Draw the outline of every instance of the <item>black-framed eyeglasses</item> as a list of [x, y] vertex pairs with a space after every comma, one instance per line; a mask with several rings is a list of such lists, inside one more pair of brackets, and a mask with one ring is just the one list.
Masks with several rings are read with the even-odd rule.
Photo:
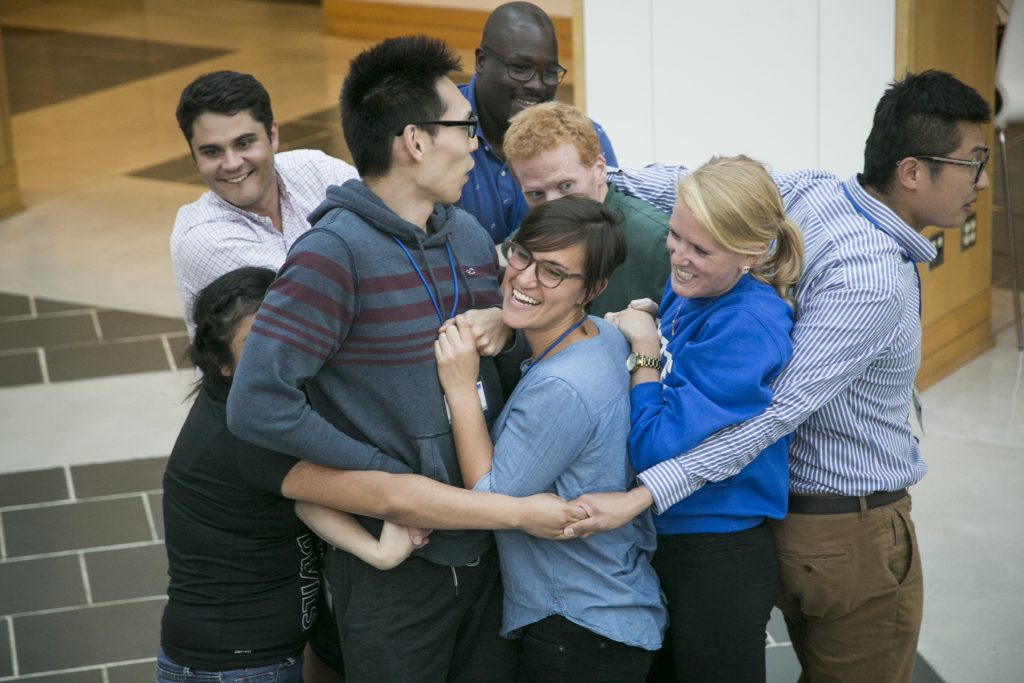
[[514, 80], [528, 83], [539, 69], [541, 82], [546, 85], [559, 85], [568, 70], [559, 64], [547, 67], [541, 67], [525, 62], [510, 61], [507, 57], [481, 44], [480, 49], [502, 62], [506, 67], [508, 76]]
[[509, 267], [519, 271], [525, 270], [532, 264], [536, 265], [535, 273], [538, 283], [545, 288], [552, 289], [558, 287], [565, 279], [584, 279], [585, 275], [566, 272], [562, 267], [547, 261], [535, 261], [531, 253], [516, 242], [509, 241], [506, 256]]
[[[475, 115], [471, 115], [468, 119], [460, 120], [442, 120], [414, 122], [410, 124], [419, 126], [426, 125], [438, 125], [448, 127], [458, 126], [465, 127], [469, 138], [472, 139], [476, 137], [478, 128], [478, 120]], [[395, 132], [395, 136], [401, 136], [404, 131], [404, 125], [403, 128]]]
[[925, 159], [941, 163], [973, 167], [975, 175], [972, 184], [977, 184], [989, 160], [990, 154], [989, 148], [985, 147], [983, 150], [983, 158], [979, 160], [966, 160], [944, 157], [928, 155], [910, 155], [917, 159]]

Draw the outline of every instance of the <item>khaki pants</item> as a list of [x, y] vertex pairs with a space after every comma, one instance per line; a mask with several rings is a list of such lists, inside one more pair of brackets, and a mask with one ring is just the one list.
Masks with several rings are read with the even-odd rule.
[[777, 602], [785, 618], [792, 643], [802, 667], [801, 683], [841, 682], [888, 683], [911, 682], [923, 607], [923, 576], [915, 530], [911, 517], [910, 496], [878, 508], [845, 514], [789, 514], [785, 519], [771, 523], [779, 560], [780, 591]]

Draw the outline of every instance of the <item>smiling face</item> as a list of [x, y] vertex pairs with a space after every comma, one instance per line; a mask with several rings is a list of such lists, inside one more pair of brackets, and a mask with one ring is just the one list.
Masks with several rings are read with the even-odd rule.
[[[934, 167], [922, 161], [924, 175], [910, 210], [912, 226], [919, 230], [927, 226], [935, 226], [945, 228], [961, 228], [968, 217], [974, 213], [974, 205], [978, 192], [988, 188], [989, 182], [987, 170], [983, 172], [975, 185], [973, 181], [976, 170], [972, 167], [938, 162]], [[979, 160], [984, 156], [985, 141], [980, 125], [962, 122], [957, 127], [962, 142], [956, 150], [944, 156], [954, 159], [967, 160]]]
[[597, 161], [589, 167], [581, 163], [579, 152], [573, 144], [567, 142], [527, 160], [510, 160], [510, 166], [523, 192], [527, 206], [532, 208], [547, 201], [570, 195], [584, 196], [599, 202], [603, 201], [607, 192], [605, 159], [599, 154]]
[[199, 171], [209, 189], [229, 203], [241, 209], [264, 216], [273, 216], [279, 203], [276, 173], [274, 167], [274, 155], [278, 148], [277, 123], [273, 124], [269, 138], [264, 126], [255, 120], [248, 111], [242, 111], [230, 116], [208, 112], [195, 118], [190, 145]]
[[713, 239], [706, 229], [701, 226], [685, 202], [679, 200], [676, 204], [670, 219], [667, 241], [671, 267], [670, 281], [673, 290], [677, 295], [688, 298], [701, 298], [718, 296], [732, 289], [743, 273], [743, 266], [753, 266], [758, 256], [740, 254], [728, 250]]
[[[461, 196], [462, 189], [474, 164], [472, 153], [478, 146], [477, 138], [470, 138], [466, 126], [437, 126], [433, 137], [425, 133], [419, 137], [423, 146], [422, 163], [418, 172], [419, 181], [433, 203], [454, 204]], [[471, 106], [452, 81], [445, 77], [438, 80], [437, 87], [445, 110], [438, 120], [468, 120], [472, 113]]]
[[[516, 19], [506, 30], [493, 33], [487, 46], [493, 53], [478, 49], [476, 53], [476, 76], [475, 95], [480, 117], [491, 142], [497, 144], [507, 128], [509, 119], [517, 113], [537, 103], [552, 101], [558, 86], [542, 84], [540, 69], [557, 66], [558, 60], [556, 37], [552, 31], [528, 17]], [[509, 77], [507, 65], [495, 53], [513, 64], [527, 64], [538, 68], [532, 78], [524, 83]]]
[[575, 278], [566, 278], [556, 288], [543, 287], [537, 279], [537, 263], [542, 263], [544, 268], [561, 270], [563, 274], [581, 274], [584, 264], [584, 244], [578, 243], [569, 247], [547, 252], [530, 252], [533, 261], [525, 269], [518, 270], [510, 266], [506, 268], [503, 289], [502, 321], [510, 328], [525, 330], [528, 339], [555, 337], [568, 326], [580, 319], [582, 307], [586, 302], [583, 279]]

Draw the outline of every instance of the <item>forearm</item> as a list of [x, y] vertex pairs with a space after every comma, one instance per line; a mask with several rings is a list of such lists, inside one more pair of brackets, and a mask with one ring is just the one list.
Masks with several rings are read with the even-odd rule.
[[312, 531], [325, 541], [354, 555], [365, 562], [379, 568], [380, 552], [378, 541], [350, 515], [332, 508], [304, 501], [297, 501], [295, 505], [295, 513]]
[[467, 488], [472, 488], [481, 477], [492, 469], [493, 447], [475, 388], [471, 386], [465, 386], [446, 394], [451, 414], [453, 434], [458, 460], [464, 483]]
[[289, 472], [282, 484], [282, 496], [312, 502], [338, 510], [383, 519], [408, 526], [438, 529], [510, 529], [524, 527], [529, 510], [524, 508], [518, 499], [496, 494], [475, 492], [446, 485], [422, 476], [409, 474], [390, 474], [382, 472], [337, 470], [320, 466], [307, 461], [300, 461]]

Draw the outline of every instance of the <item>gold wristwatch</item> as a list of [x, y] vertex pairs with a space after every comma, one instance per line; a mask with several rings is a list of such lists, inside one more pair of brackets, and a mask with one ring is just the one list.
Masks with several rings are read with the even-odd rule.
[[660, 358], [648, 356], [632, 352], [626, 357], [626, 368], [632, 374], [638, 368], [644, 367], [660, 371], [662, 367]]

